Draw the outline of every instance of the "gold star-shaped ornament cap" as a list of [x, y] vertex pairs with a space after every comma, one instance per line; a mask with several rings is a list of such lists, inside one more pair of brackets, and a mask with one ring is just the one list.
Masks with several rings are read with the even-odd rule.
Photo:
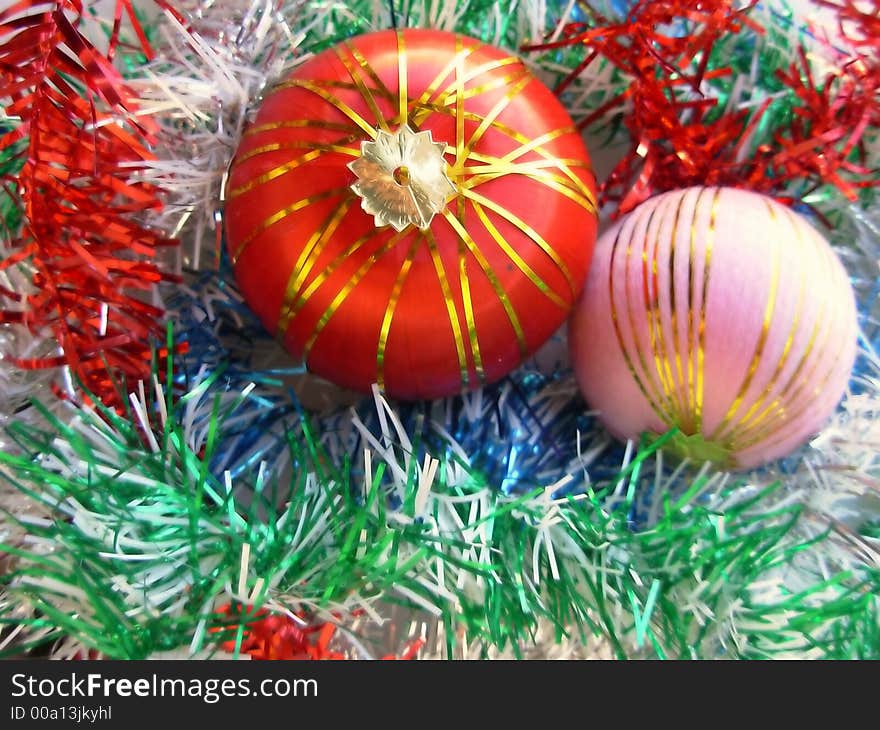
[[375, 140], [364, 141], [361, 145], [361, 156], [348, 165], [358, 179], [350, 188], [361, 198], [361, 206], [366, 213], [373, 216], [377, 227], [391, 225], [396, 231], [403, 231], [409, 224], [422, 229], [428, 228], [434, 216], [442, 211], [457, 189], [447, 175], [447, 164], [444, 155], [446, 143], [434, 142], [431, 131], [414, 132], [407, 124], [392, 132], [379, 130]]

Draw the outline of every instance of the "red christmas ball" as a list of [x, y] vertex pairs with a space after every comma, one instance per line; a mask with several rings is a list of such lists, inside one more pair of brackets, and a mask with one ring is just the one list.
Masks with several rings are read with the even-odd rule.
[[313, 372], [343, 386], [366, 391], [375, 382], [393, 397], [414, 399], [445, 396], [501, 378], [531, 354], [563, 323], [584, 284], [596, 234], [595, 182], [584, 145], [563, 107], [515, 56], [471, 38], [436, 30], [382, 31], [358, 37], [316, 55], [268, 91], [234, 158], [226, 190], [225, 220], [227, 244], [243, 296], [271, 332]]

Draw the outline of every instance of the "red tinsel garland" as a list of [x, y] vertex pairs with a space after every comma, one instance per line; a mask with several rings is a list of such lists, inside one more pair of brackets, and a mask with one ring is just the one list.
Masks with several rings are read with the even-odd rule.
[[851, 2], [822, 2], [840, 13], [842, 38], [852, 55], [837, 58], [840, 66], [818, 83], [813, 79], [804, 49], [800, 49], [798, 62], [775, 73], [798, 100], [790, 123], [773, 131], [772, 142], [744, 155], [742, 148], [769, 105], [770, 100], [755, 111], [733, 110], [706, 119], [718, 101], [705, 96], [700, 84], [709, 79], [732, 74], [731, 68], [707, 69], [712, 48], [723, 36], [749, 28], [757, 34], [764, 31], [746, 15], [756, 2], [738, 10], [730, 0], [703, 0], [696, 5], [682, 0], [642, 1], [636, 3], [622, 22], [613, 22], [585, 4], [591, 24], [573, 23], [565, 26], [560, 40], [529, 46], [525, 50], [547, 50], [582, 45], [588, 50], [585, 59], [558, 85], [559, 94], [601, 57], [631, 79], [630, 87], [580, 122], [586, 128], [613, 109], [629, 104], [631, 109], [624, 119], [632, 145], [600, 189], [603, 202], [619, 202], [617, 214], [625, 213], [656, 193], [696, 185], [722, 185], [743, 187], [773, 195], [789, 204], [793, 202], [782, 193], [792, 181], [806, 181], [808, 191], [830, 182], [852, 201], [858, 188], [879, 184], [875, 172], [851, 161], [854, 151], [863, 159], [865, 131], [880, 124], [880, 70], [877, 53], [877, 12], [880, 0], [874, 0], [875, 14], [862, 12]]
[[14, 190], [23, 210], [23, 226], [11, 243], [11, 252], [0, 264], [0, 270], [26, 263], [32, 273], [33, 291], [23, 294], [0, 289], [0, 298], [9, 302], [0, 312], [0, 323], [20, 323], [39, 336], [50, 334], [58, 346], [58, 355], [24, 359], [7, 352], [4, 356], [21, 368], [34, 369], [66, 365], [87, 390], [108, 405], [118, 407], [125, 401], [119, 385], [149, 377], [151, 368], [150, 336], [158, 333], [161, 310], [146, 301], [145, 293], [161, 280], [173, 280], [154, 262], [160, 248], [176, 243], [137, 221], [142, 214], [161, 205], [156, 187], [130, 180], [152, 156], [148, 146], [155, 144], [156, 124], [148, 117], [138, 117], [136, 96], [110, 61], [117, 45], [123, 10], [128, 14], [147, 52], [146, 39], [131, 10], [130, 0], [118, 0], [107, 54], [100, 52], [81, 32], [83, 8], [81, 0], [58, 0], [52, 3], [22, 0], [0, 13], [0, 96], [12, 100], [6, 109], [7, 116], [20, 120], [15, 128], [0, 137], [0, 150], [8, 155], [20, 143], [21, 172], [1, 181], [7, 190]]
[[[271, 614], [261, 609], [245, 628], [239, 652], [257, 660], [346, 660], [344, 654], [329, 647], [337, 629], [334, 624], [327, 622], [307, 624], [279, 614]], [[382, 660], [409, 660], [415, 657], [424, 644], [422, 639], [409, 640], [400, 656], [390, 654], [383, 656]], [[222, 642], [221, 647], [225, 652], [235, 653], [236, 640]], [[233, 609], [228, 605], [221, 608], [218, 613], [227, 616], [235, 615]]]

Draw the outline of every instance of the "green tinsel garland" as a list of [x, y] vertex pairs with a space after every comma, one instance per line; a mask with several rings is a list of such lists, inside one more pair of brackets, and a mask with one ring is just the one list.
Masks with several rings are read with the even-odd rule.
[[[292, 470], [289, 480], [261, 476], [234, 486], [212, 476], [208, 467], [220, 434], [240, 403], [220, 407], [218, 396], [207, 429], [187, 430], [185, 409], [206, 390], [197, 385], [177, 405], [160, 392], [154, 410], [167, 412], [163, 430], [145, 444], [136, 413], [125, 419], [105, 410], [78, 410], [62, 421], [39, 405], [47, 425], [13, 424], [10, 430], [22, 455], [0, 454], [7, 479], [29, 503], [24, 517], [7, 516], [28, 536], [0, 548], [15, 559], [6, 577], [0, 621], [26, 630], [5, 652], [12, 653], [66, 636], [109, 657], [138, 658], [185, 647], [196, 653], [220, 640], [236, 639], [261, 607], [330, 621], [362, 611], [377, 616], [381, 600], [412, 607], [442, 623], [446, 655], [453, 656], [460, 640], [482, 655], [503, 648], [517, 654], [532, 641], [541, 621], [554, 625], [557, 639], [573, 635], [586, 645], [602, 637], [618, 657], [709, 658], [767, 658], [772, 657], [877, 658], [880, 645], [880, 571], [854, 562], [840, 535], [783, 492], [780, 482], [757, 486], [728, 480], [726, 475], [677, 471], [666, 484], [654, 469], [662, 439], [640, 449], [620, 472], [582, 495], [551, 498], [557, 485], [510, 497], [458, 459], [412, 459], [420, 444], [390, 443], [385, 458], [366, 452], [365, 477], [359, 481], [349, 458], [313, 432], [308, 420], [287, 437]], [[648, 528], [634, 528], [631, 517], [636, 507], [654, 513]], [[229, 616], [217, 611], [231, 602], [240, 608]], [[672, 484], [689, 484], [684, 492], [667, 489]]]

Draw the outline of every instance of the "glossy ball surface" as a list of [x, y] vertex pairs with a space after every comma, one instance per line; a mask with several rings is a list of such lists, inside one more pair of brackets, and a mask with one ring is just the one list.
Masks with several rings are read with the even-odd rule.
[[[513, 55], [473, 39], [437, 30], [382, 31], [358, 37], [316, 55], [267, 93], [236, 154], [226, 189], [225, 222], [227, 244], [241, 291], [250, 306], [293, 355], [304, 360], [309, 370], [343, 386], [366, 392], [375, 381], [391, 396], [408, 399], [443, 397], [499, 379], [530, 355], [565, 321], [585, 281], [596, 233], [595, 184], [584, 145], [562, 105]], [[400, 219], [397, 207], [381, 220], [353, 186], [363, 182], [352, 168], [368, 144], [386, 143], [405, 124], [415, 133], [430, 132], [421, 149], [439, 143], [453, 190], [447, 190], [436, 169], [430, 171], [441, 204], [428, 225], [376, 225]], [[405, 205], [393, 199], [419, 170], [383, 169], [370, 195], [391, 195], [390, 207]]]

